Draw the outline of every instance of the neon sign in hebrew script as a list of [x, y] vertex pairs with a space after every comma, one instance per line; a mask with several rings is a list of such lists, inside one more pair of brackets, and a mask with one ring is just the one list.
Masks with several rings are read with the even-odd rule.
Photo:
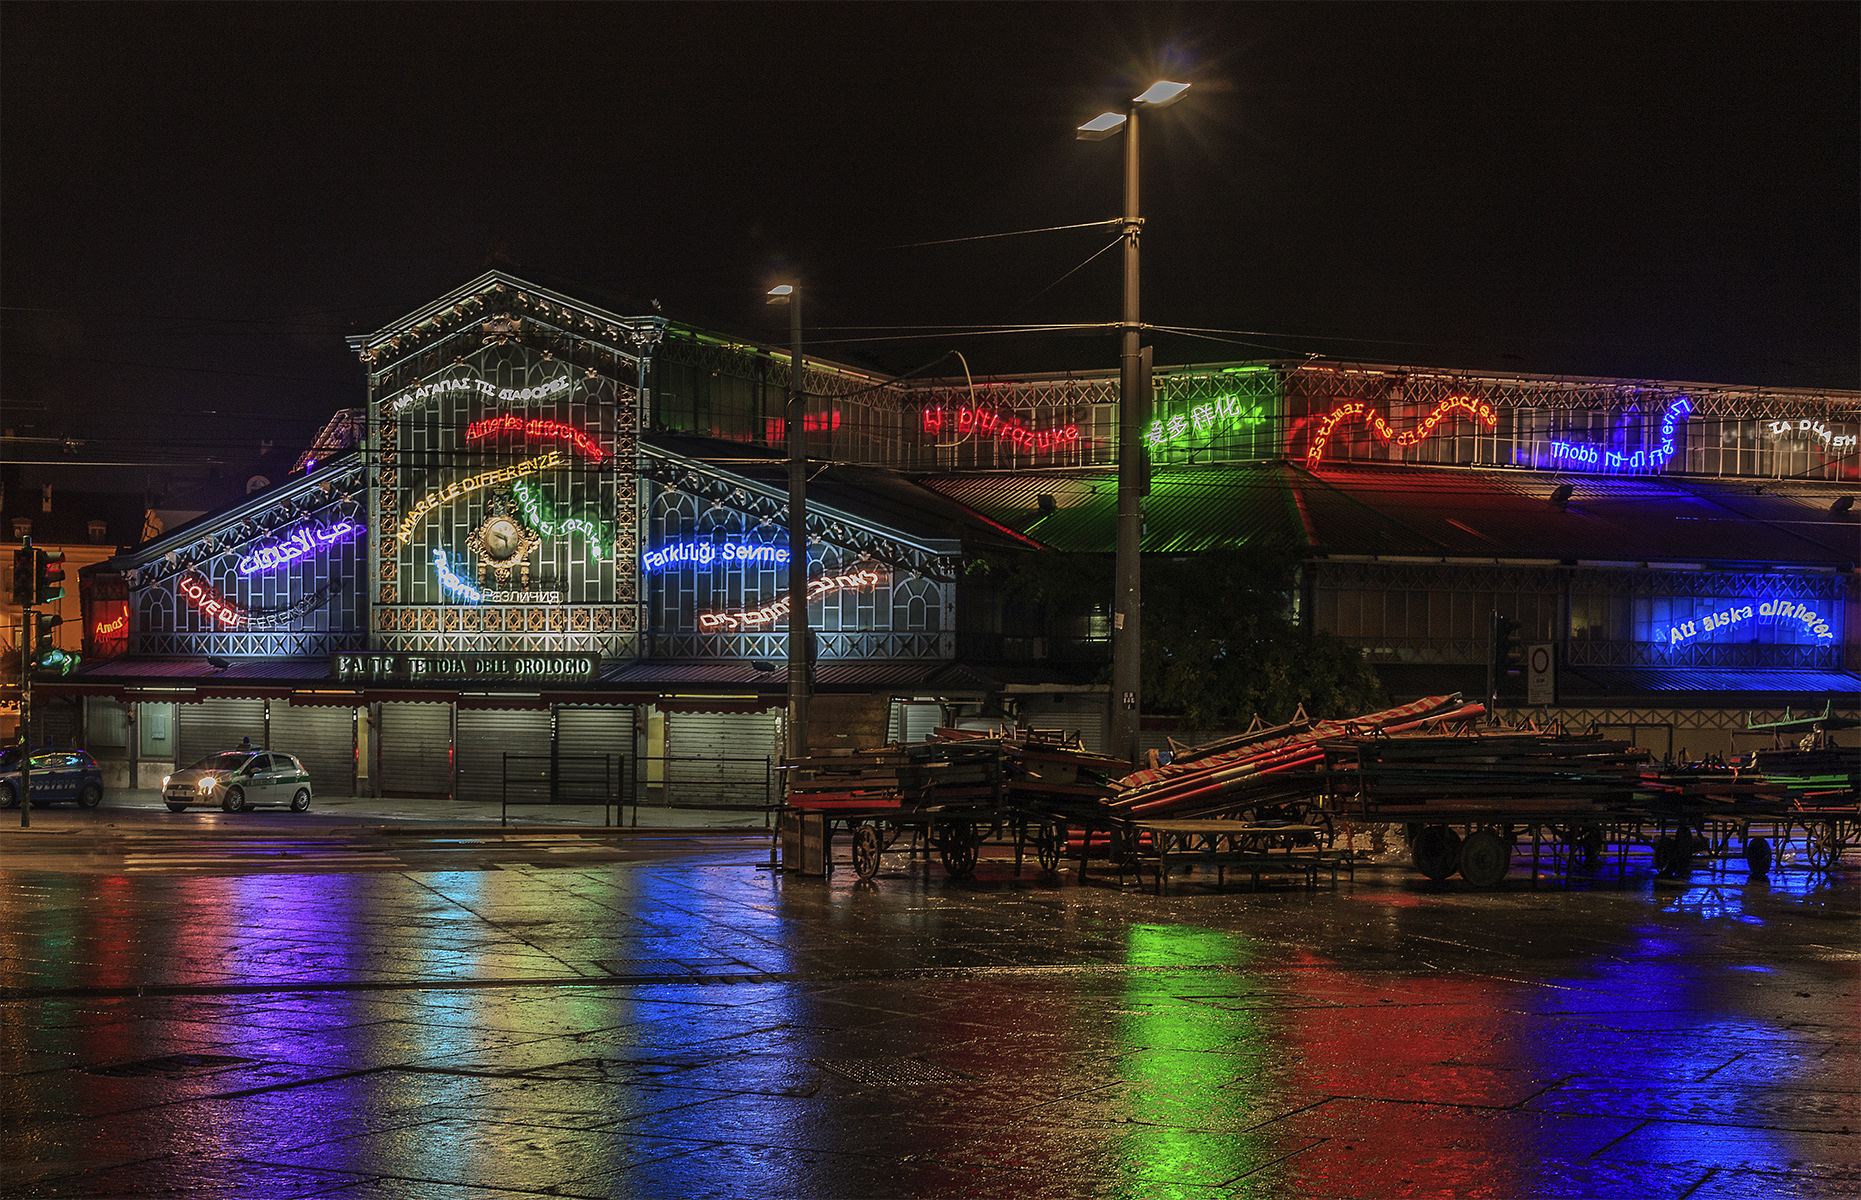
[[1820, 639], [1833, 639], [1833, 633], [1828, 620], [1806, 606], [1789, 600], [1776, 600], [1753, 605], [1733, 606], [1707, 616], [1697, 621], [1689, 620], [1670, 627], [1668, 633], [1670, 646], [1682, 644], [1704, 633], [1709, 634], [1730, 626], [1751, 621], [1756, 617], [1800, 622], [1803, 634]]
[[397, 528], [397, 539], [403, 543], [410, 542], [420, 519], [433, 508], [471, 492], [564, 465], [560, 451], [552, 450], [543, 455], [522, 462], [514, 466], [480, 473], [427, 494], [410, 512]]
[[1017, 449], [1031, 453], [1044, 453], [1068, 448], [1077, 443], [1080, 435], [1076, 425], [1068, 425], [1040, 431], [1031, 430], [1011, 417], [1005, 418], [995, 411], [979, 407], [961, 406], [955, 410], [953, 423], [945, 407], [937, 406], [920, 410], [924, 432], [940, 435], [953, 424], [956, 434], [990, 437], [1008, 441]]
[[465, 436], [467, 442], [482, 441], [499, 437], [513, 437], [531, 441], [554, 440], [567, 440], [594, 462], [599, 463], [607, 457], [607, 452], [587, 433], [564, 422], [542, 418], [524, 418], [509, 414], [473, 422], [467, 428]]
[[[700, 628], [707, 632], [720, 630], [729, 631], [774, 623], [790, 612], [790, 600], [786, 596], [758, 609], [729, 613], [708, 613], [699, 615]], [[887, 581], [888, 574], [869, 568], [864, 568], [855, 572], [830, 576], [820, 576], [807, 581], [809, 602], [832, 593], [847, 590], [870, 590]]]
[[1556, 441], [1551, 442], [1551, 462], [1553, 467], [1596, 470], [1614, 473], [1630, 473], [1662, 470], [1675, 452], [1678, 425], [1685, 420], [1692, 410], [1690, 399], [1681, 396], [1668, 406], [1662, 416], [1659, 442], [1656, 448], [1628, 453], [1618, 453], [1593, 444]]
[[240, 576], [249, 576], [283, 566], [315, 551], [357, 537], [362, 531], [358, 524], [346, 520], [327, 528], [300, 528], [288, 537], [278, 542], [258, 548], [241, 559], [238, 566]]
[[1353, 417], [1363, 418], [1378, 439], [1401, 448], [1411, 448], [1432, 435], [1442, 422], [1456, 415], [1493, 429], [1497, 422], [1496, 411], [1490, 403], [1463, 396], [1449, 398], [1439, 403], [1415, 429], [1398, 435], [1383, 417], [1373, 412], [1365, 402], [1353, 401], [1336, 407], [1322, 419], [1308, 451], [1308, 469], [1317, 467], [1333, 433], [1342, 422]]
[[1157, 418], [1143, 435], [1144, 442], [1153, 448], [1162, 448], [1190, 433], [1200, 436], [1218, 433], [1223, 427], [1248, 423], [1258, 423], [1262, 418], [1259, 405], [1243, 408], [1239, 396], [1225, 395], [1214, 399], [1207, 404], [1190, 409], [1187, 416], [1177, 415], [1167, 419]]
[[642, 555], [642, 566], [649, 573], [689, 566], [708, 567], [717, 564], [753, 564], [769, 566], [786, 566], [791, 558], [787, 548], [764, 544], [695, 542], [685, 542], [668, 545]]

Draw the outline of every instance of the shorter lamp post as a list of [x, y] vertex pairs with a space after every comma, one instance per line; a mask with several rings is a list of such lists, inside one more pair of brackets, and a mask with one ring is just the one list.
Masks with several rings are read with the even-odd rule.
[[788, 528], [789, 561], [788, 565], [789, 593], [787, 672], [787, 754], [792, 759], [805, 757], [808, 751], [807, 730], [812, 650], [808, 620], [806, 487], [805, 403], [799, 290], [794, 284], [780, 284], [768, 290], [766, 303], [788, 305], [790, 318], [791, 372], [785, 422], [787, 442], [789, 487]]

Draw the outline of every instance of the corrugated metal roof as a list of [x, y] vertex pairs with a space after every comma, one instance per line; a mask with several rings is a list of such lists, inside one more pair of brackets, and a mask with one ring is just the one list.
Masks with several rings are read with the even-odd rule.
[[[643, 686], [728, 686], [752, 691], [783, 692], [786, 687], [785, 664], [777, 659], [774, 671], [758, 671], [750, 662], [734, 661], [719, 662], [659, 660], [626, 664], [603, 674], [601, 682]], [[815, 687], [916, 686], [949, 666], [947, 662], [824, 662], [816, 664]]]
[[204, 659], [142, 659], [120, 658], [85, 661], [72, 676], [73, 680], [82, 682], [133, 681], [153, 679], [246, 680], [256, 682], [275, 682], [281, 686], [326, 679], [329, 673], [329, 658], [315, 659], [233, 659], [225, 669], [215, 668]]

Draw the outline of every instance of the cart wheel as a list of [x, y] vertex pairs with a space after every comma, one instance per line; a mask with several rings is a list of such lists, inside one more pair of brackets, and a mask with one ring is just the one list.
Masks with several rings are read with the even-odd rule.
[[1430, 825], [1421, 829], [1415, 836], [1412, 846], [1412, 861], [1416, 869], [1426, 877], [1436, 882], [1444, 881], [1458, 870], [1462, 840], [1450, 827], [1443, 825]]
[[857, 875], [862, 879], [869, 880], [875, 877], [879, 871], [882, 851], [880, 833], [873, 824], [861, 824], [855, 828], [853, 835], [853, 861]]
[[1036, 846], [1036, 851], [1039, 864], [1046, 871], [1055, 872], [1059, 869], [1066, 843], [1066, 826], [1062, 824], [1047, 824], [1042, 826]]
[[1806, 828], [1806, 856], [1810, 865], [1817, 870], [1828, 870], [1839, 855], [1840, 848], [1833, 825], [1827, 822]]
[[1745, 849], [1745, 856], [1751, 873], [1758, 875], [1767, 874], [1772, 863], [1773, 855], [1769, 841], [1764, 836], [1748, 839]]
[[978, 855], [978, 840], [974, 830], [966, 824], [951, 824], [943, 827], [940, 848], [940, 856], [946, 871], [952, 878], [960, 878], [973, 873]]
[[1484, 889], [1497, 886], [1507, 874], [1511, 856], [1511, 845], [1498, 834], [1489, 830], [1479, 830], [1470, 834], [1460, 846], [1458, 862], [1460, 875], [1471, 886]]

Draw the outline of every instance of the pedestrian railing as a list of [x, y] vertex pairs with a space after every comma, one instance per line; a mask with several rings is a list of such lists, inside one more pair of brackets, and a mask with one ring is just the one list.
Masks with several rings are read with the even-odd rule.
[[507, 824], [511, 807], [548, 806], [602, 806], [604, 825], [619, 825], [625, 800], [621, 790], [627, 779], [625, 755], [504, 754], [502, 758], [501, 823]]
[[689, 756], [637, 756], [633, 761], [629, 803], [634, 807], [636, 824], [638, 807], [694, 808], [731, 811], [772, 811], [777, 790], [773, 762], [769, 757]]

